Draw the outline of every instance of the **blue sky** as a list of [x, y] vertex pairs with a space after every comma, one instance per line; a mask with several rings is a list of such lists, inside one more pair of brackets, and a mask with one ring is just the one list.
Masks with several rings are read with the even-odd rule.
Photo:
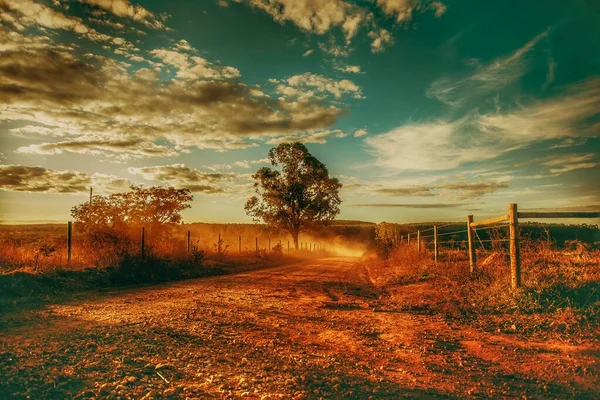
[[600, 199], [600, 4], [592, 1], [508, 1], [496, 2], [433, 0], [220, 0], [184, 1], [74, 0], [0, 0], [0, 219], [6, 223], [68, 220], [70, 207], [85, 200], [90, 186], [100, 195], [125, 190], [130, 184], [188, 186], [196, 198], [184, 217], [188, 221], [249, 222], [242, 205], [251, 194], [251, 174], [264, 164], [268, 149], [283, 141], [300, 140], [343, 182], [341, 219], [405, 222], [462, 219], [472, 213], [476, 219], [504, 213], [509, 202], [517, 202], [521, 209], [599, 209]]

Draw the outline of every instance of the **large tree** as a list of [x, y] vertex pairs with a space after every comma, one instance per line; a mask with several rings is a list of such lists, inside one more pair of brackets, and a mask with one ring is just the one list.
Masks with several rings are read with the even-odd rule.
[[266, 167], [261, 168], [253, 175], [254, 185], [257, 195], [250, 198], [247, 202], [245, 208], [248, 215], [271, 226], [287, 230], [291, 234], [296, 249], [298, 249], [298, 237], [300, 232], [330, 221], [339, 213], [339, 206], [341, 202], [339, 195], [339, 190], [342, 186], [337, 178], [331, 178], [325, 165], [313, 156], [303, 144], [296, 142], [294, 143], [283, 143], [270, 150], [268, 156], [274, 168]]

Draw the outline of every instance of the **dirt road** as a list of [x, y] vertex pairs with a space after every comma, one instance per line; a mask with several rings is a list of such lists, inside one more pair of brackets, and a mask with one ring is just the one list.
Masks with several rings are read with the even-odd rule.
[[[351, 258], [330, 258], [247, 273], [174, 283], [137, 289], [83, 295], [73, 301], [6, 317], [0, 332], [0, 398], [90, 398], [94, 397], [127, 398], [373, 398], [492, 397], [527, 398], [592, 398], [599, 392], [598, 371], [599, 351], [588, 346], [571, 346], [557, 342], [536, 343], [501, 333], [490, 334], [450, 322], [435, 314], [410, 311], [374, 288], [360, 260]], [[406, 293], [420, 290], [418, 285], [405, 286]]]

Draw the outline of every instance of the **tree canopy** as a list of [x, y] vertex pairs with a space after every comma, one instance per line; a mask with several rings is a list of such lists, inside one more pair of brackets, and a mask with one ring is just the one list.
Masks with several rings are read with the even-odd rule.
[[132, 186], [129, 192], [117, 193], [106, 196], [99, 195], [93, 196], [91, 208], [89, 201], [73, 207], [71, 212], [76, 224], [80, 224], [91, 230], [105, 227], [117, 229], [127, 226], [147, 226], [151, 231], [169, 224], [176, 224], [181, 222], [181, 212], [190, 207], [190, 202], [194, 199], [189, 189], [176, 189], [172, 187], [152, 187]]
[[298, 248], [298, 236], [300, 232], [311, 228], [319, 224], [324, 224], [334, 219], [339, 212], [340, 199], [339, 190], [342, 186], [338, 179], [330, 177], [326, 166], [312, 155], [302, 143], [283, 143], [269, 151], [268, 157], [275, 168], [267, 167], [260, 168], [253, 176], [256, 194], [247, 201], [245, 208], [248, 215], [271, 226], [287, 230], [292, 235], [296, 249]]

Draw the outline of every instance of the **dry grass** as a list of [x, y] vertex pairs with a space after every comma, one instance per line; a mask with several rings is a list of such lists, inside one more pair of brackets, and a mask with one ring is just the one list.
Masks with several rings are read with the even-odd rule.
[[390, 293], [400, 293], [403, 285], [423, 282], [422, 298], [408, 299], [402, 297], [402, 301], [428, 307], [451, 318], [467, 319], [481, 327], [508, 332], [560, 336], [572, 339], [581, 336], [597, 336], [599, 332], [600, 312], [600, 250], [582, 242], [570, 241], [565, 248], [559, 249], [549, 240], [521, 240], [522, 268], [522, 288], [516, 291], [510, 289], [510, 262], [507, 250], [498, 245], [477, 254], [477, 268], [474, 274], [469, 273], [468, 251], [458, 248], [440, 250], [440, 261], [435, 265], [430, 249], [419, 256], [416, 250], [416, 244], [394, 249], [386, 260], [369, 262], [371, 275], [377, 285], [387, 288]]

